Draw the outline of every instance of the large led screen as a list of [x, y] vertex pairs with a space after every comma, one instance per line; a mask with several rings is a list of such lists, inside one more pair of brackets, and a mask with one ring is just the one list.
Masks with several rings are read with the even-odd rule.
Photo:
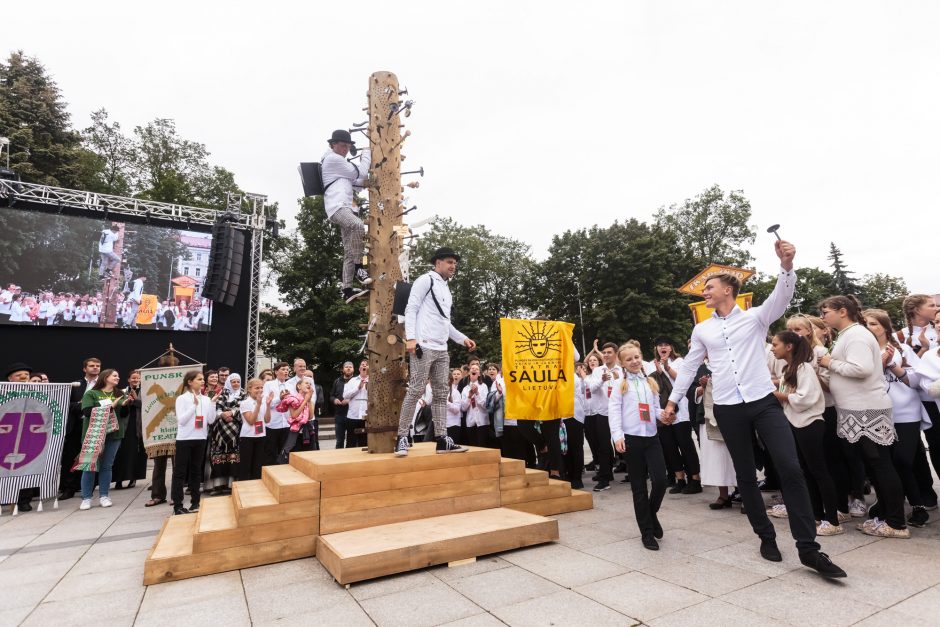
[[209, 331], [212, 319], [212, 302], [201, 295], [210, 258], [211, 236], [204, 233], [113, 221], [0, 208], [0, 324], [49, 327], [56, 326], [189, 331]]

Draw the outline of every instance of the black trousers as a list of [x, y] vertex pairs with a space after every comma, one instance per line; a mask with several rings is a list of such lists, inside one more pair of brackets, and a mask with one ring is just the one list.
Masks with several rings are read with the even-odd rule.
[[668, 425], [657, 423], [657, 429], [667, 466], [674, 472], [684, 472], [687, 479], [700, 473], [700, 462], [692, 436], [692, 424], [688, 421]]
[[466, 444], [470, 446], [481, 447], [488, 447], [489, 441], [488, 432], [490, 428], [487, 424], [482, 426], [467, 426], [465, 429]]
[[574, 485], [583, 485], [582, 480], [582, 475], [584, 471], [584, 427], [582, 423], [573, 418], [566, 418], [564, 422], [567, 433], [568, 448], [567, 453], [564, 457], [564, 464], [565, 470], [563, 477]]
[[278, 464], [278, 457], [286, 442], [289, 431], [289, 426], [282, 428], [266, 428], [265, 441], [265, 465], [274, 465]]
[[860, 454], [869, 471], [869, 475], [876, 493], [880, 507], [883, 511], [883, 517], [890, 527], [897, 529], [906, 529], [904, 514], [904, 489], [900, 478], [894, 466], [891, 454], [891, 447], [878, 444], [863, 436], [859, 441], [852, 445]]
[[345, 447], [346, 437], [346, 415], [338, 416], [334, 416], [335, 436], [335, 448], [339, 449]]
[[851, 490], [851, 486], [848, 465], [843, 453], [844, 443], [837, 435], [837, 414], [833, 405], [825, 408], [823, 415], [825, 428], [824, 437], [824, 451], [830, 475], [833, 479], [836, 489], [838, 510], [844, 513], [848, 513], [848, 497]]
[[597, 430], [594, 421], [595, 423], [599, 415], [589, 415], [585, 417], [584, 430], [584, 437], [588, 444], [592, 457], [592, 463], [596, 463], [598, 449], [596, 439], [596, 434]]
[[[658, 513], [666, 491], [666, 469], [662, 446], [657, 436], [648, 437], [625, 435], [625, 442], [628, 452], [627, 460], [636, 520], [642, 536], [653, 536], [653, 517]], [[647, 491], [647, 475], [649, 476], [651, 487]]]
[[720, 430], [733, 461], [738, 485], [749, 521], [755, 533], [763, 539], [776, 538], [775, 528], [767, 515], [764, 502], [757, 485], [756, 470], [751, 432], [756, 430], [772, 459], [781, 483], [781, 489], [787, 508], [791, 532], [800, 553], [819, 551], [819, 544], [815, 541], [816, 533], [815, 522], [804, 475], [799, 463], [791, 427], [779, 403], [772, 393], [761, 399], [732, 405], [715, 405], [714, 412]]
[[151, 483], [151, 499], [164, 500], [167, 498], [166, 473], [168, 459], [171, 463], [174, 456], [162, 455], [153, 458], [154, 466]]
[[356, 429], [360, 429], [365, 427], [365, 419], [352, 419], [346, 418], [346, 448], [361, 448], [367, 446], [367, 433], [356, 433]]
[[805, 427], [792, 429], [809, 489], [815, 518], [821, 520], [825, 520], [838, 527], [838, 498], [835, 483], [830, 473], [824, 450], [826, 426], [824, 420], [815, 420]]
[[238, 480], [243, 481], [260, 479], [266, 455], [266, 439], [263, 437], [241, 437], [239, 441], [239, 447], [240, 459], [238, 473]]
[[915, 460], [921, 440], [920, 422], [912, 423], [894, 423], [898, 438], [891, 447], [891, 457], [896, 470], [904, 488], [904, 493], [911, 506], [924, 506], [924, 501], [915, 472]]
[[585, 429], [589, 439], [593, 438], [595, 443], [594, 460], [598, 468], [597, 472], [600, 481], [613, 481], [613, 453], [608, 416], [596, 414], [585, 417]]
[[190, 489], [191, 507], [199, 506], [200, 500], [200, 487], [203, 477], [203, 461], [205, 457], [206, 440], [177, 440], [172, 479], [171, 496], [174, 507], [183, 507], [184, 493], [184, 483], [188, 483]]
[[560, 432], [561, 419], [539, 421], [539, 423], [547, 448], [548, 463], [549, 475], [556, 474], [561, 477], [563, 471], [563, 458], [561, 453]]

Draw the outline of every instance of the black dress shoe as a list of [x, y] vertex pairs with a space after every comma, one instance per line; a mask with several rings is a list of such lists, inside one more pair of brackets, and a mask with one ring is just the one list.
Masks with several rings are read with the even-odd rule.
[[123, 490], [124, 488], [123, 482], [116, 482], [113, 488], [113, 489], [118, 490]]
[[583, 489], [584, 485], [582, 481], [578, 481], [574, 482], [571, 482], [571, 489], [575, 490], [576, 489]]
[[682, 493], [686, 487], [686, 483], [685, 479], [678, 479], [673, 487], [668, 490], [668, 494], [675, 494]]
[[27, 512], [32, 511], [32, 507], [28, 501], [20, 501], [17, 505], [18, 510], [21, 512]]
[[800, 554], [800, 560], [804, 565], [817, 571], [820, 575], [830, 578], [845, 578], [847, 575], [844, 570], [837, 566], [829, 559], [828, 555], [819, 551], [813, 551]]
[[625, 475], [623, 479], [619, 482], [623, 484], [628, 484], [630, 483], [630, 479], [629, 475]]
[[769, 561], [776, 562], [782, 562], [782, 555], [780, 552], [775, 539], [771, 538], [769, 539], [761, 539], [760, 553], [763, 558]]
[[653, 534], [654, 538], [658, 539], [662, 539], [664, 534], [663, 529], [660, 523], [656, 514], [652, 514]]
[[725, 508], [729, 508], [733, 505], [730, 497], [720, 497], [714, 502], [709, 504], [709, 508], [713, 510], [717, 510]]
[[591, 462], [585, 465], [584, 470], [588, 472], [592, 472], [596, 470], [597, 470], [597, 466], [595, 462]]
[[613, 473], [614, 472], [627, 472], [627, 468], [625, 463], [621, 462], [615, 466]]
[[660, 549], [658, 543], [654, 537], [649, 535], [642, 535], [642, 543], [645, 549], [656, 551]]
[[71, 490], [64, 490], [59, 492], [58, 497], [59, 501], [67, 500], [75, 496], [75, 491]]
[[136, 487], [136, 480], [133, 480], [128, 483], [127, 488], [130, 489]]
[[682, 490], [682, 494], [693, 494], [702, 493], [703, 489], [700, 480], [690, 479], [689, 478], [687, 486]]
[[188, 514], [189, 512], [186, 508], [180, 507], [174, 507], [174, 515], [181, 515]]

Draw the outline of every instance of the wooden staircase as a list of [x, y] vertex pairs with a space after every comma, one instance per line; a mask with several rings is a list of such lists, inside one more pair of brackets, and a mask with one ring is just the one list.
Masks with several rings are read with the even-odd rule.
[[555, 540], [558, 536], [557, 522], [543, 516], [592, 508], [592, 493], [571, 490], [568, 482], [550, 480], [545, 472], [525, 468], [523, 461], [500, 458], [499, 450], [472, 447], [468, 453], [436, 455], [433, 443], [415, 445], [404, 459], [389, 454], [372, 455], [354, 448], [290, 454], [290, 465], [264, 466], [261, 480], [234, 482], [232, 496], [203, 498], [198, 515], [168, 517], [145, 564], [145, 585], [317, 555], [338, 582], [347, 583]]

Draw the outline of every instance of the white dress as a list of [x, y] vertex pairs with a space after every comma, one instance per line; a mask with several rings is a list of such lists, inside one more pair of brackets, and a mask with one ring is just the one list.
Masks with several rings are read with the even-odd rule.
[[716, 486], [737, 486], [737, 481], [732, 459], [724, 441], [708, 439], [706, 423], [714, 418], [711, 380], [705, 388], [704, 397], [695, 399], [705, 404], [705, 418], [699, 427], [700, 461], [700, 477], [703, 485]]

